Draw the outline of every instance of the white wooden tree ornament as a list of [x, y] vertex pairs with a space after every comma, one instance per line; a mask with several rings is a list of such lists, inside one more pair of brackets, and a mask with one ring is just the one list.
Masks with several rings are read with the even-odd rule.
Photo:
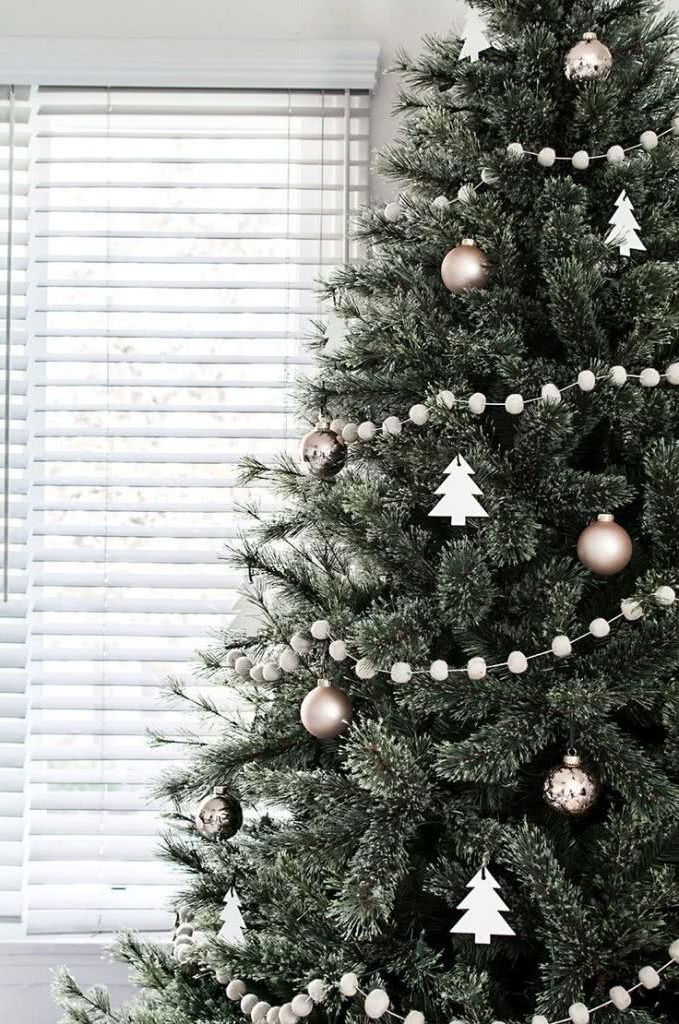
[[502, 916], [502, 912], [507, 912], [509, 909], [497, 892], [499, 885], [486, 867], [484, 865], [468, 884], [467, 888], [471, 890], [456, 909], [467, 911], [451, 929], [451, 933], [462, 934], [473, 934], [476, 944], [490, 945], [491, 936], [515, 936], [514, 932]]
[[639, 251], [646, 251], [646, 247], [637, 234], [640, 227], [633, 214], [634, 208], [624, 189], [618, 197], [615, 203], [616, 209], [608, 223], [613, 227], [605, 239], [606, 244], [618, 246], [620, 255], [629, 257], [633, 249]]
[[465, 22], [461, 37], [464, 41], [458, 60], [469, 59], [471, 63], [478, 61], [480, 52], [493, 46], [488, 35], [488, 29], [484, 19], [475, 9], [471, 9]]
[[482, 495], [482, 491], [471, 478], [474, 471], [461, 455], [457, 455], [450, 464], [445, 471], [446, 477], [435, 493], [442, 496], [428, 516], [445, 518], [450, 517], [452, 526], [466, 526], [466, 518], [487, 518], [488, 514], [476, 499], [475, 495]]
[[243, 933], [246, 926], [240, 911], [240, 901], [236, 891], [233, 887], [227, 893], [224, 900], [225, 906], [220, 915], [223, 924], [218, 934], [220, 939], [233, 945], [241, 945], [245, 942]]

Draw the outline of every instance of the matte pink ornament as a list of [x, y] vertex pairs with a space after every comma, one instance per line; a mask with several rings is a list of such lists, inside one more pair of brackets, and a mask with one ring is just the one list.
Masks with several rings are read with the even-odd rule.
[[465, 291], [486, 287], [489, 275], [489, 265], [485, 252], [476, 245], [473, 239], [463, 239], [460, 245], [449, 251], [444, 258], [441, 268], [441, 274], [443, 282], [448, 289], [455, 294], [459, 294]]
[[611, 514], [599, 514], [597, 519], [582, 532], [578, 540], [577, 549], [578, 557], [584, 566], [598, 575], [607, 576], [621, 572], [628, 564], [632, 555], [632, 541], [626, 530], [616, 522]]
[[353, 715], [353, 708], [350, 699], [344, 691], [331, 685], [325, 680], [321, 680], [318, 685], [305, 696], [300, 709], [300, 718], [305, 729], [312, 735], [320, 739], [334, 738], [344, 733], [351, 723]]

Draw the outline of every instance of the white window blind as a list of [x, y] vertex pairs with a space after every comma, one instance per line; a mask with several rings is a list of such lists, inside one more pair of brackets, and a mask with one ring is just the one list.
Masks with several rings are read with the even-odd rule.
[[157, 699], [168, 674], [188, 675], [195, 651], [232, 618], [241, 581], [219, 556], [241, 526], [234, 504], [249, 496], [236, 486], [237, 463], [247, 453], [269, 460], [281, 448], [295, 449], [301, 428], [289, 408], [289, 389], [309, 361], [304, 349], [310, 318], [321, 312], [314, 290], [317, 279], [346, 255], [346, 221], [365, 198], [368, 180], [368, 96], [361, 93], [325, 91], [146, 90], [39, 87], [24, 103], [23, 143], [31, 110], [30, 164], [24, 152], [22, 173], [28, 184], [28, 221], [15, 222], [17, 291], [28, 281], [28, 356], [23, 355], [20, 295], [15, 306], [12, 388], [16, 390], [12, 482], [17, 517], [12, 569], [17, 594], [0, 611], [2, 629], [0, 887], [5, 917], [21, 913], [28, 933], [108, 931], [129, 926], [152, 931], [170, 926], [164, 902], [174, 882], [171, 868], [156, 860], [158, 813], [148, 802], [149, 785], [176, 748], [150, 749], [144, 732], [150, 726], [172, 733], [184, 722]]

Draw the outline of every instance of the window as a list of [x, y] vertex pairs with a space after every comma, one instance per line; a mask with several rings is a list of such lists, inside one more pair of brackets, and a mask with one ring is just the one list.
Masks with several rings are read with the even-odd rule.
[[122, 926], [153, 930], [170, 926], [163, 906], [174, 880], [171, 868], [154, 859], [158, 818], [148, 801], [149, 784], [176, 750], [148, 748], [146, 727], [176, 730], [179, 713], [157, 701], [168, 674], [186, 675], [211, 629], [232, 621], [240, 581], [222, 560], [223, 544], [238, 534], [236, 463], [248, 452], [267, 458], [282, 447], [294, 452], [301, 429], [288, 406], [289, 386], [307, 362], [303, 341], [319, 308], [314, 282], [344, 257], [347, 219], [365, 199], [368, 182], [368, 95], [359, 91], [39, 87], [0, 93], [1, 179], [7, 208], [11, 141], [14, 202], [12, 239], [4, 223], [3, 275], [12, 266], [9, 483], [10, 527], [9, 601], [0, 608], [0, 916], [20, 920], [27, 933], [110, 931]]

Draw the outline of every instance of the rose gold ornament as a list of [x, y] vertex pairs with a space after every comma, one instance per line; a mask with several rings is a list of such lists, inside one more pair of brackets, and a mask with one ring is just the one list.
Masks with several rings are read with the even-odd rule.
[[331, 430], [327, 419], [321, 418], [315, 428], [304, 437], [300, 444], [300, 459], [309, 474], [319, 479], [332, 479], [343, 467], [347, 458], [347, 445], [341, 434]]
[[488, 282], [489, 266], [485, 252], [476, 245], [473, 239], [467, 238], [445, 255], [441, 267], [441, 275], [443, 282], [448, 289], [455, 294], [459, 294], [467, 290], [485, 288]]
[[612, 68], [613, 60], [610, 50], [599, 40], [595, 32], [586, 32], [583, 37], [568, 53], [565, 60], [565, 72], [567, 79], [575, 81], [588, 81], [603, 80], [607, 78]]
[[195, 817], [196, 828], [203, 836], [225, 839], [231, 838], [241, 827], [243, 820], [242, 808], [238, 800], [229, 791], [226, 786], [216, 786], [212, 793], [205, 797], [198, 806]]
[[632, 555], [632, 541], [626, 530], [616, 522], [611, 514], [599, 514], [596, 521], [585, 528], [578, 539], [577, 548], [578, 557], [584, 566], [600, 576], [607, 576], [621, 572], [628, 564]]
[[561, 764], [551, 769], [544, 783], [544, 797], [549, 806], [557, 812], [573, 816], [584, 815], [594, 806], [599, 794], [599, 784], [595, 778], [582, 767], [581, 759], [572, 747], [564, 757]]
[[344, 691], [331, 685], [327, 680], [319, 680], [319, 684], [305, 696], [300, 709], [300, 718], [305, 729], [316, 738], [323, 739], [336, 737], [344, 733], [351, 723], [353, 715], [353, 709], [350, 699]]

